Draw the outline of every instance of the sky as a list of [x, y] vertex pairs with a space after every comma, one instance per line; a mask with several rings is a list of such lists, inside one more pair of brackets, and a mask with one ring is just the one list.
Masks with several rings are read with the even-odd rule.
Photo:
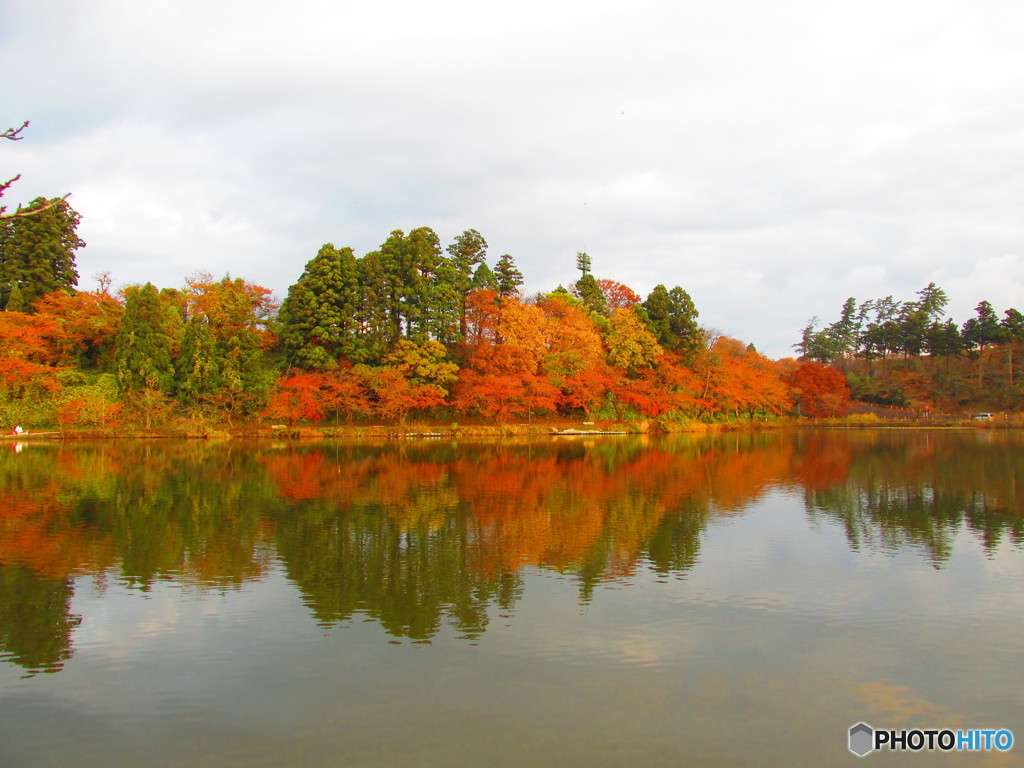
[[95, 275], [109, 271], [116, 286], [149, 281], [160, 287], [180, 287], [196, 273], [245, 278], [284, 296], [323, 243], [352, 247], [358, 256], [377, 249], [392, 230], [431, 226], [445, 247], [466, 229], [477, 229], [489, 243], [489, 262], [510, 253], [524, 274], [527, 294], [574, 282], [576, 252], [588, 252], [596, 277], [621, 281], [645, 297], [657, 283], [687, 289], [705, 326], [752, 344], [771, 358], [790, 356], [810, 318], [835, 321], [846, 298], [911, 300], [932, 281], [949, 294], [948, 315], [962, 324], [985, 299], [999, 311], [1024, 307], [1024, 8], [1018, 0], [780, 0], [530, 1], [502, 4], [463, 1], [237, 0], [0, 0], [1, 128], [32, 121], [21, 142], [0, 142], [0, 177], [22, 176], [5, 198], [6, 205], [70, 193], [87, 246], [76, 254], [81, 288], [95, 288]]

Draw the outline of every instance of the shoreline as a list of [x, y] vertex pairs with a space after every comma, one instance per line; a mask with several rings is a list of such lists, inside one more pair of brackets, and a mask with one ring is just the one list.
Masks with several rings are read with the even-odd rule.
[[427, 439], [485, 437], [489, 438], [532, 437], [587, 437], [684, 434], [692, 435], [773, 430], [817, 430], [912, 429], [1003, 430], [1024, 428], [1024, 416], [999, 421], [977, 422], [969, 418], [924, 420], [871, 419], [845, 417], [834, 419], [794, 419], [765, 422], [694, 423], [667, 429], [645, 421], [637, 423], [560, 421], [525, 424], [436, 424], [417, 422], [404, 425], [371, 425], [295, 426], [254, 424], [218, 427], [167, 427], [155, 429], [132, 428], [118, 429], [49, 429], [5, 435], [10, 442], [37, 441], [152, 439], [272, 439], [283, 440], [366, 439]]

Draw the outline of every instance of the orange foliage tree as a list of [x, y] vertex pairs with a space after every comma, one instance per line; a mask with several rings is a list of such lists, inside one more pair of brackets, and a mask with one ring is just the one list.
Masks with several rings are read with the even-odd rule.
[[55, 318], [50, 315], [31, 314], [9, 310], [0, 312], [0, 357], [25, 361], [43, 365], [57, 365], [63, 357], [62, 350], [67, 346], [67, 336]]
[[[453, 405], [459, 413], [474, 414], [505, 421], [517, 415], [527, 415], [540, 411], [555, 410], [561, 392], [542, 372], [541, 367], [548, 350], [548, 332], [545, 314], [535, 305], [524, 304], [512, 296], [500, 299], [495, 316], [488, 307], [481, 308], [486, 332], [475, 346], [454, 387]], [[487, 292], [480, 291], [470, 297], [482, 305], [487, 301]]]
[[627, 286], [614, 280], [604, 279], [598, 279], [597, 283], [605, 297], [606, 305], [609, 311], [613, 311], [616, 309], [628, 309], [640, 304], [642, 300], [640, 296]]
[[514, 416], [555, 410], [562, 392], [545, 377], [538, 373], [535, 361], [521, 349], [505, 345], [494, 347], [482, 347], [476, 351], [460, 374], [454, 389], [453, 405], [459, 413], [475, 414], [505, 422]]
[[700, 383], [691, 371], [684, 366], [678, 355], [663, 355], [653, 367], [638, 369], [631, 375], [621, 375], [614, 380], [609, 388], [610, 401], [619, 420], [623, 419], [630, 406], [646, 418], [654, 418], [677, 411], [686, 414], [692, 414], [699, 409], [707, 409], [710, 404], [701, 398]]
[[358, 365], [352, 369], [369, 393], [370, 406], [375, 414], [386, 420], [393, 420], [404, 424], [409, 413], [414, 410], [426, 410], [445, 405], [445, 391], [435, 384], [419, 384], [396, 367]]
[[547, 348], [543, 361], [543, 369], [552, 384], [562, 392], [558, 405], [564, 409], [582, 409], [587, 414], [603, 400], [612, 377], [606, 362], [607, 352], [602, 338], [588, 312], [579, 304], [561, 296], [549, 295], [537, 304], [545, 316], [545, 333]]
[[738, 340], [724, 336], [717, 339], [711, 348], [698, 359], [695, 370], [703, 382], [703, 399], [710, 403], [710, 412], [724, 414], [732, 413], [752, 416], [758, 412], [780, 415], [792, 407], [791, 392], [783, 380], [783, 370], [781, 366], [769, 360]]
[[61, 363], [86, 367], [106, 368], [112, 363], [113, 345], [124, 309], [122, 303], [103, 289], [95, 292], [79, 291], [73, 294], [60, 290], [42, 296], [33, 305], [40, 320], [53, 322], [61, 332], [55, 339], [60, 356]]
[[358, 375], [347, 361], [342, 361], [336, 369], [320, 372], [295, 372], [277, 379], [263, 416], [287, 420], [290, 426], [297, 420], [321, 421], [332, 411], [339, 416], [343, 414], [350, 423], [354, 415], [371, 412], [370, 393], [362, 377]]
[[790, 378], [798, 403], [806, 414], [813, 417], [830, 417], [843, 416], [849, 411], [851, 403], [851, 395], [844, 376], [838, 370], [816, 361], [803, 361], [797, 365]]

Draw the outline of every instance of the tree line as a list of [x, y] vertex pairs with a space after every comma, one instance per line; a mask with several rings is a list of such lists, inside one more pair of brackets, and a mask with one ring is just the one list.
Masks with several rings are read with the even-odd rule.
[[859, 303], [852, 297], [847, 299], [835, 321], [820, 327], [816, 317], [805, 326], [796, 348], [801, 359], [818, 361], [844, 371], [855, 399], [926, 410], [954, 411], [973, 406], [990, 410], [1019, 410], [1024, 392], [1014, 361], [1021, 358], [1020, 349], [1024, 344], [1024, 314], [1012, 307], [999, 314], [988, 300], [983, 300], [976, 306], [974, 315], [960, 324], [946, 315], [947, 293], [933, 282], [917, 292], [912, 300], [900, 301], [891, 296]]
[[620, 420], [653, 418], [667, 428], [696, 419], [774, 417], [794, 410], [821, 415], [841, 413], [849, 399], [841, 376], [816, 362], [770, 361], [749, 345], [701, 326], [693, 300], [682, 287], [657, 286], [644, 298], [616, 280], [595, 278], [586, 267], [576, 282], [528, 297], [522, 293], [523, 276], [511, 255], [502, 254], [491, 268], [483, 235], [468, 229], [444, 249], [433, 229], [393, 230], [379, 248], [358, 258], [351, 248], [325, 244], [308, 263], [279, 306], [270, 290], [233, 276], [191, 275], [179, 289], [134, 284], [112, 293], [110, 275], [101, 275], [95, 291], [78, 290], [74, 253], [84, 244], [75, 232], [81, 218], [64, 199], [36, 201], [35, 214], [0, 220], [0, 421], [112, 428], [126, 420], [149, 429], [182, 418], [205, 422], [265, 417], [284, 422], [371, 419], [403, 422], [413, 412], [437, 419], [476, 418], [501, 421], [556, 415]]
[[906, 357], [924, 354], [936, 356], [952, 356], [985, 349], [991, 345], [1024, 340], [1024, 314], [1014, 308], [1007, 309], [1001, 319], [988, 300], [981, 301], [975, 309], [975, 315], [960, 325], [944, 315], [948, 300], [946, 292], [933, 282], [916, 293], [916, 300], [898, 301], [891, 296], [859, 303], [852, 297], [846, 300], [837, 320], [819, 330], [817, 318], [811, 320], [802, 332], [800, 341], [796, 346], [801, 356], [832, 364], [854, 357], [873, 359], [897, 355]]

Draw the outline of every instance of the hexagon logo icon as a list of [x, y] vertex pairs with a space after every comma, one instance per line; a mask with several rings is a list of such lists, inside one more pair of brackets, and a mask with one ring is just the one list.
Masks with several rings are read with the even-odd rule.
[[862, 758], [874, 750], [873, 728], [865, 723], [861, 722], [850, 728], [848, 745], [851, 752]]

